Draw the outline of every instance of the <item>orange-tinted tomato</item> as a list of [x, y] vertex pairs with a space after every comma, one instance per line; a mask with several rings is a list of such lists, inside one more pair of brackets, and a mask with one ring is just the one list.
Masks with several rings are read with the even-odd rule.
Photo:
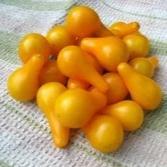
[[101, 23], [99, 18], [96, 12], [92, 9], [86, 6], [75, 6], [69, 11], [67, 17], [65, 21], [66, 26], [69, 32], [73, 35], [79, 37], [86, 37], [90, 36], [100, 27]]
[[152, 77], [154, 75], [155, 69], [158, 65], [158, 61], [157, 57], [153, 56], [152, 56], [148, 58], [143, 58], [141, 57], [133, 59], [128, 63], [135, 69], [135, 70], [148, 77]]
[[58, 25], [60, 26], [56, 26], [49, 30], [49, 32], [48, 32], [46, 37], [51, 47], [52, 54], [57, 56], [57, 55], [61, 49], [65, 47], [66, 46], [74, 44], [74, 39], [64, 26]]
[[9, 94], [15, 99], [21, 101], [29, 101], [35, 98], [37, 91], [40, 85], [39, 82], [39, 77], [40, 71], [43, 66], [44, 62], [44, 60], [43, 56], [37, 54], [37, 55], [32, 56], [28, 61], [28, 62], [23, 65], [23, 67], [16, 69], [9, 77], [7, 83]]
[[45, 60], [47, 60], [49, 55], [50, 55], [51, 50], [50, 49], [49, 43], [48, 42], [45, 38], [45, 37], [40, 34], [36, 33], [31, 33], [26, 35], [25, 35], [21, 41], [20, 40], [19, 47], [19, 54], [20, 58], [24, 63], [28, 61], [34, 54], [39, 54], [43, 56], [44, 56]]
[[128, 91], [123, 81], [119, 75], [120, 74], [116, 73], [112, 72], [114, 73], [107, 73], [103, 75], [104, 78], [107, 83], [108, 83], [109, 87], [108, 92], [107, 90], [106, 94], [108, 98], [108, 104], [114, 103], [122, 100], [125, 99], [128, 94]]
[[149, 41], [144, 35], [135, 33], [136, 34], [131, 34], [124, 37], [123, 40], [127, 46], [129, 51], [130, 56], [130, 60], [131, 59], [138, 57], [144, 57], [148, 55], [149, 49]]
[[123, 129], [121, 125], [117, 120], [110, 116], [106, 115], [95, 115], [91, 120], [83, 129], [87, 138], [92, 146], [96, 149], [102, 152], [107, 153], [115, 151], [120, 147], [123, 141], [124, 135]]
[[139, 30], [140, 26], [139, 23], [135, 22], [128, 23], [122, 22], [117, 22], [113, 24], [112, 24], [109, 28], [113, 34], [119, 37], [122, 37], [130, 34], [135, 33]]
[[42, 69], [40, 73], [40, 83], [43, 84], [49, 82], [59, 82], [63, 84], [65, 84], [67, 80], [67, 79], [59, 70], [57, 66], [57, 62], [55, 61], [51, 61], [51, 60], [47, 62]]
[[103, 71], [103, 68], [99, 63], [97, 59], [92, 55], [85, 52], [85, 55], [90, 64], [100, 73], [104, 72]]
[[128, 131], [132, 131], [136, 130], [141, 127], [142, 124], [144, 119], [144, 113], [142, 109], [139, 104], [138, 104], [134, 101], [129, 100], [126, 100], [119, 102], [112, 105], [106, 107], [104, 111], [105, 114], [108, 114], [112, 116], [120, 121], [124, 129]]
[[104, 101], [104, 103], [99, 102], [99, 98], [102, 99], [103, 97], [98, 95], [98, 98], [96, 97], [94, 93], [92, 93], [80, 88], [76, 88], [74, 89], [69, 89], [63, 93], [56, 99], [55, 104], [55, 109], [54, 111], [55, 115], [60, 122], [61, 122], [63, 126], [70, 128], [80, 128], [84, 126], [91, 118], [95, 113], [103, 107], [104, 107], [106, 101]]
[[69, 79], [67, 83], [67, 88], [71, 88], [69, 89], [74, 88], [78, 88], [87, 89], [89, 86], [90, 85], [86, 82], [78, 80], [76, 80], [69, 78]]

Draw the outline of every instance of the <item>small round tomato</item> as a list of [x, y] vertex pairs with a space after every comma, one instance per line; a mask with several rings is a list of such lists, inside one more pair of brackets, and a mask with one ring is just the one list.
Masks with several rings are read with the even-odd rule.
[[[152, 62], [151, 62], [153, 58], [151, 60], [147, 58], [136, 58], [132, 60], [131, 60], [129, 64], [137, 71], [144, 75], [148, 77], [152, 77], [154, 73], [154, 71], [156, 67]], [[154, 58], [155, 59], [154, 61], [157, 60], [158, 59]]]
[[112, 72], [113, 73], [107, 73], [103, 75], [104, 80], [108, 83], [109, 88], [107, 92], [106, 93], [106, 94], [108, 98], [108, 104], [114, 103], [122, 100], [125, 99], [128, 94], [128, 91], [122, 79], [119, 75], [120, 74], [116, 73]]
[[115, 151], [120, 147], [122, 143], [124, 138], [124, 134], [123, 129], [121, 125], [117, 120], [110, 116], [106, 115], [95, 115], [91, 120], [83, 129], [84, 132], [91, 145], [96, 149], [102, 152], [107, 153]]
[[53, 55], [57, 55], [61, 49], [65, 47], [66, 46], [74, 44], [74, 40], [72, 36], [70, 34], [66, 29], [64, 26], [58, 25], [60, 26], [56, 26], [49, 30], [49, 32], [48, 32], [46, 37], [51, 47], [51, 50]]
[[92, 9], [86, 6], [74, 6], [69, 12], [65, 21], [66, 26], [69, 32], [73, 35], [79, 37], [87, 37], [93, 34], [96, 30], [100, 28], [101, 24], [100, 20], [96, 12]]
[[48, 57], [50, 54], [50, 47], [48, 42], [45, 38], [45, 37], [40, 34], [36, 33], [30, 33], [23, 37], [24, 38], [20, 41], [19, 46], [19, 55], [21, 59], [24, 63], [28, 61], [30, 58], [31, 57], [35, 54], [39, 54], [43, 56], [44, 56], [45, 59], [48, 59]]
[[144, 118], [144, 113], [141, 107], [134, 101], [128, 100], [124, 100], [126, 101], [122, 101], [109, 106], [104, 109], [104, 113], [112, 116], [119, 120], [122, 124], [124, 129], [127, 131], [132, 131], [136, 130], [142, 125]]
[[40, 83], [43, 84], [49, 82], [59, 82], [63, 84], [65, 84], [67, 79], [60, 71], [57, 66], [57, 62], [55, 61], [48, 61], [41, 70], [39, 80], [40, 78]]
[[131, 34], [124, 37], [123, 40], [127, 46], [129, 51], [130, 56], [130, 60], [131, 59], [138, 57], [144, 57], [148, 55], [149, 49], [149, 41], [145, 36], [138, 33], [139, 34], [135, 33], [133, 34]]

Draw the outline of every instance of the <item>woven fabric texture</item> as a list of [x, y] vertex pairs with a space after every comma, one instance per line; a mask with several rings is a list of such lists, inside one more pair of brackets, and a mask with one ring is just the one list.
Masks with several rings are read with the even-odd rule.
[[[167, 6], [167, 0], [78, 0], [80, 1], [69, 0], [0, 0], [0, 167], [89, 167], [167, 167], [167, 79]], [[99, 14], [103, 22], [108, 25], [116, 21], [138, 21], [141, 25], [141, 31], [149, 37], [151, 41], [151, 54], [158, 55], [160, 62], [160, 67], [155, 76], [156, 81], [161, 85], [164, 95], [163, 102], [160, 108], [146, 116], [144, 124], [141, 129], [134, 133], [131, 133], [127, 136], [123, 145], [119, 151], [113, 154], [102, 154], [92, 148], [83, 136], [81, 132], [76, 132], [73, 136], [69, 147], [63, 150], [55, 148], [52, 141], [48, 124], [41, 111], [32, 103], [23, 103], [17, 102], [10, 97], [7, 92], [6, 83], [8, 76], [16, 67], [20, 66], [20, 62], [17, 53], [17, 45], [22, 35], [28, 32], [37, 32], [45, 34], [50, 27], [57, 23], [61, 23], [68, 9], [74, 4], [87, 4], [96, 10]]]

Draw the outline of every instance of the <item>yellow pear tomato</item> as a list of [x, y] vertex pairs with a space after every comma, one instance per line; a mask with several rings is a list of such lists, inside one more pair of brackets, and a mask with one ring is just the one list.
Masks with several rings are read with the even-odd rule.
[[55, 107], [54, 112], [57, 118], [62, 124], [64, 126], [70, 128], [80, 128], [84, 126], [90, 119], [94, 114], [96, 112], [100, 109], [98, 102], [97, 98], [96, 98], [89, 92], [83, 89], [77, 88], [73, 88], [75, 89], [70, 89], [61, 94], [56, 100], [55, 103]]
[[141, 58], [143, 57], [137, 58], [136, 58], [130, 61], [129, 63], [135, 70], [148, 77], [152, 77], [154, 75], [155, 69], [156, 67], [157, 69], [158, 64], [158, 60], [156, 56], [152, 56], [148, 58]]
[[149, 41], [144, 35], [135, 33], [133, 34], [131, 34], [124, 37], [123, 40], [127, 46], [129, 51], [130, 56], [130, 60], [131, 59], [138, 57], [144, 57], [148, 55], [149, 49]]
[[83, 129], [84, 132], [91, 145], [96, 149], [100, 151], [105, 153], [109, 153], [115, 151], [120, 147], [122, 143], [124, 138], [124, 134], [123, 129], [121, 125], [117, 120], [110, 116], [106, 115], [95, 115], [91, 120]]
[[51, 50], [53, 55], [57, 55], [61, 49], [65, 47], [65, 46], [72, 45], [74, 42], [74, 40], [70, 33], [69, 33], [65, 27], [66, 26], [57, 25], [59, 26], [56, 26], [49, 30], [49, 32], [48, 32], [46, 37], [51, 47]]
[[119, 120], [122, 124], [124, 129], [128, 131], [132, 131], [136, 130], [142, 125], [144, 118], [144, 113], [141, 107], [134, 101], [128, 100], [124, 100], [126, 101], [122, 101], [109, 106], [105, 108], [104, 113], [112, 116]]
[[135, 33], [139, 30], [140, 26], [138, 22], [132, 22], [128, 23], [122, 22], [117, 22], [113, 24], [112, 24], [109, 28], [113, 34], [119, 37], [122, 37], [130, 34]]
[[20, 58], [24, 63], [28, 61], [34, 54], [39, 54], [43, 56], [47, 60], [49, 56], [51, 51], [50, 48], [48, 41], [45, 38], [45, 37], [40, 34], [36, 33], [31, 33], [26, 35], [25, 35], [21, 41], [20, 40], [19, 47], [19, 54]]
[[56, 99], [59, 95], [63, 93], [66, 89], [61, 83], [55, 82], [51, 82], [47, 83], [41, 86], [38, 91], [37, 96], [37, 103], [40, 108], [47, 114], [46, 112], [50, 111], [49, 110], [53, 111], [54, 107], [54, 103]]
[[100, 28], [101, 24], [100, 20], [96, 12], [92, 9], [86, 6], [75, 6], [69, 11], [65, 21], [66, 26], [69, 32], [73, 35], [79, 37], [87, 37], [93, 34], [96, 30]]

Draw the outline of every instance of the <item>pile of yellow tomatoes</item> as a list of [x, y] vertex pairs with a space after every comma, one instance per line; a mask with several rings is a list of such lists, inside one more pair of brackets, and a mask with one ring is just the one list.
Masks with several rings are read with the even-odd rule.
[[140, 128], [143, 122], [145, 113], [156, 109], [159, 105], [162, 98], [162, 94], [159, 86], [152, 78], [158, 65], [158, 60], [156, 56], [148, 56], [149, 50], [149, 40], [139, 31], [140, 25], [136, 22], [127, 23], [121, 22], [117, 22], [108, 27], [103, 24], [95, 11], [87, 6], [75, 6], [68, 12], [63, 25], [56, 25], [50, 29], [45, 37], [37, 33], [31, 33], [23, 37], [19, 44], [19, 55], [23, 65], [12, 73], [9, 77], [7, 83], [9, 94], [15, 99], [21, 101], [30, 101], [36, 99], [37, 104], [45, 115], [48, 121], [54, 142], [57, 147], [65, 147], [69, 142], [71, 129], [80, 128], [92, 146], [98, 150], [105, 153], [116, 151], [121, 145], [123, 141], [125, 131], [131, 132]]

